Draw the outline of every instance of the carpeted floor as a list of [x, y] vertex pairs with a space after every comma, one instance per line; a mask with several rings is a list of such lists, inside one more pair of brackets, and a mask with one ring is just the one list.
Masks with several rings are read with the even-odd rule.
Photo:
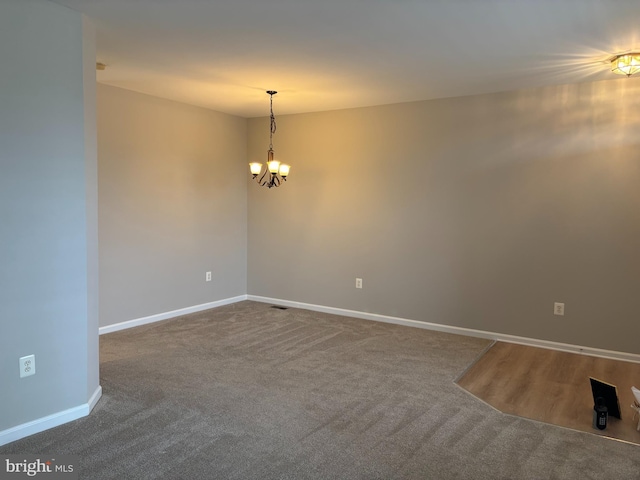
[[500, 413], [458, 387], [454, 381], [489, 344], [484, 340], [295, 309], [279, 310], [260, 303], [247, 301], [101, 337], [101, 379], [104, 395], [90, 416], [2, 447], [0, 453], [78, 454], [81, 458], [81, 479], [442, 479], [639, 479], [640, 449], [635, 446]]

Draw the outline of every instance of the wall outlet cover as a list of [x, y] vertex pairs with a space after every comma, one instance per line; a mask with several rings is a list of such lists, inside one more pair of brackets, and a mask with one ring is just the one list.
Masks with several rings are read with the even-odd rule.
[[20, 378], [33, 375], [36, 373], [35, 362], [35, 355], [30, 355], [19, 358], [20, 366]]
[[564, 303], [556, 302], [554, 304], [554, 315], [564, 316], [565, 305]]

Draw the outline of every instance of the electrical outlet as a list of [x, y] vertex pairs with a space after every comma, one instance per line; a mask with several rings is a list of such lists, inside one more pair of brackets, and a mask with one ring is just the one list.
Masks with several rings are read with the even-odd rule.
[[212, 280], [212, 272], [208, 271], [210, 272], [206, 272], [206, 281], [209, 282]]
[[563, 303], [555, 302], [554, 305], [554, 315], [563, 316], [564, 316], [565, 304]]
[[362, 278], [356, 278], [356, 282], [355, 285], [357, 289], [361, 289], [363, 288], [362, 283]]
[[30, 355], [28, 356], [22, 357], [19, 359], [20, 367], [20, 378], [36, 374], [35, 355]]

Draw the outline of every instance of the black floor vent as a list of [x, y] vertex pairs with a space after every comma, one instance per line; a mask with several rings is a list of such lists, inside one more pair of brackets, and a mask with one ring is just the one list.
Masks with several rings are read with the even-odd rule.
[[271, 305], [271, 308], [283, 310], [287, 310], [289, 308], [287, 307], [277, 305], [273, 305], [272, 307]]

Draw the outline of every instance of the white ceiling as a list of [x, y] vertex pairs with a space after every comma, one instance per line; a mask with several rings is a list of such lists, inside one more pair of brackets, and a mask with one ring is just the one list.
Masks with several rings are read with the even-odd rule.
[[607, 59], [618, 53], [640, 50], [640, 0], [627, 0], [189, 0], [51, 0], [86, 14], [97, 27], [97, 60], [109, 66], [97, 74], [99, 82], [246, 117], [269, 115], [267, 89], [279, 90], [274, 103], [275, 115], [375, 105], [520, 89], [539, 86], [621, 78], [609, 71]]

